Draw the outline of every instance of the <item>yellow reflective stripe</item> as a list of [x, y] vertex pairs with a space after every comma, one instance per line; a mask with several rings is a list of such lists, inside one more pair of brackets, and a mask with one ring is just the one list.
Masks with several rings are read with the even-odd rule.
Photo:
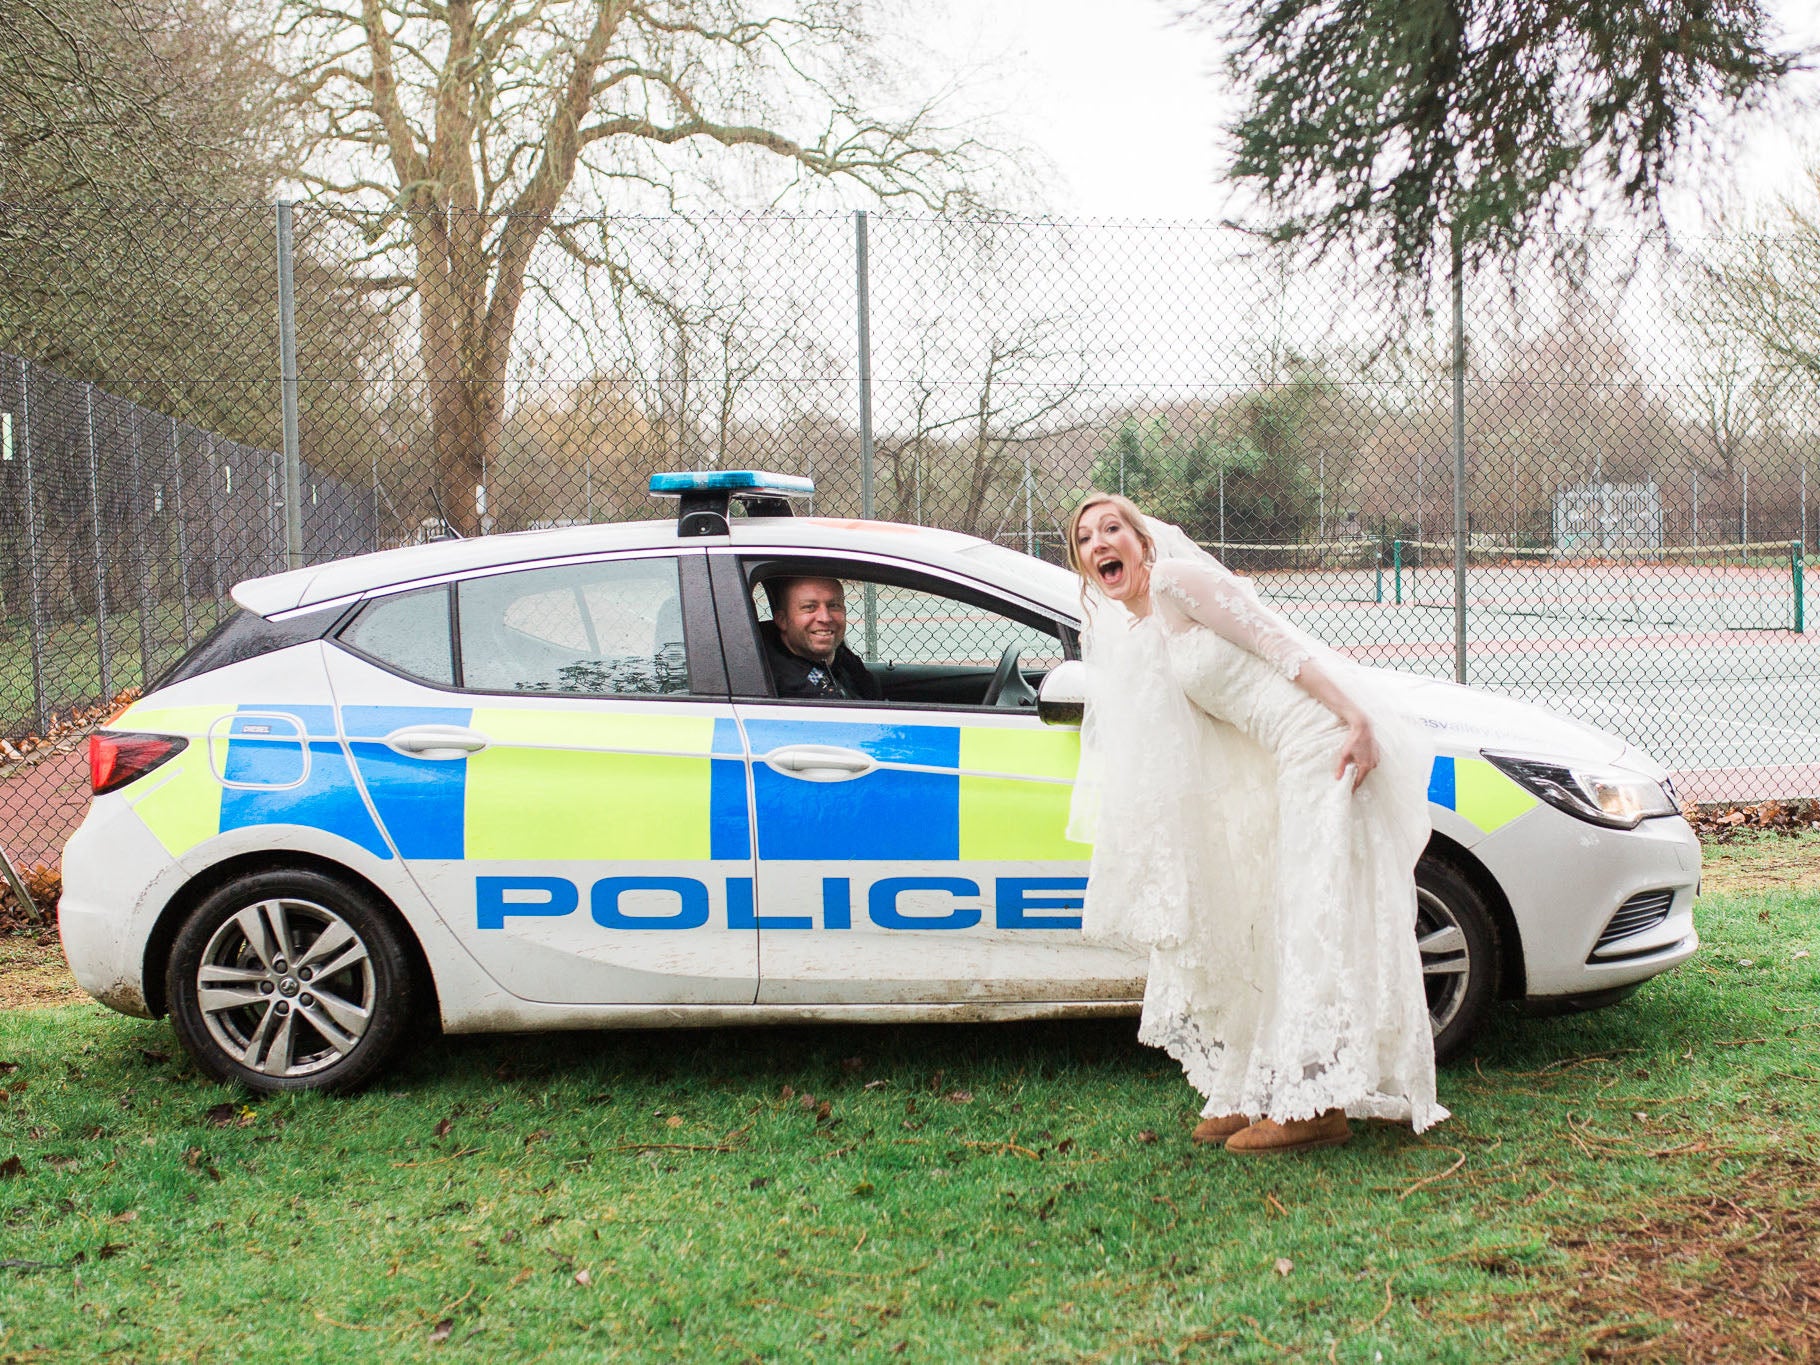
[[[1080, 756], [1078, 731], [1047, 727], [1040, 729], [963, 727], [960, 738], [959, 850], [962, 861], [1084, 861], [1092, 855], [1090, 846], [1069, 841], [1065, 836], [1071, 787]], [[1000, 778], [971, 775], [982, 771], [1009, 775]]]
[[[219, 833], [223, 789], [211, 771], [201, 741], [197, 741], [163, 768], [123, 790], [137, 815], [170, 854], [178, 857]], [[142, 785], [146, 789], [143, 796], [133, 795]]]
[[[469, 859], [709, 860], [713, 718], [649, 714], [574, 713], [477, 707], [471, 724], [493, 742], [467, 760], [465, 803], [465, 853]], [[685, 757], [611, 751], [615, 748], [668, 751]]]
[[576, 748], [674, 752], [706, 756], [712, 752], [714, 718], [676, 714], [628, 713], [477, 707], [472, 714], [471, 726], [497, 744], [519, 744]]
[[[211, 770], [206, 749], [206, 737], [213, 723], [235, 713], [236, 707], [221, 704], [180, 707], [149, 707], [136, 702], [105, 727], [110, 730], [176, 735], [189, 738], [191, 744], [175, 758], [145, 778], [122, 789], [122, 794], [167, 852], [178, 857], [219, 833], [222, 789]], [[219, 745], [225, 753], [225, 738]]]
[[1524, 814], [1539, 804], [1539, 800], [1490, 763], [1482, 759], [1455, 759], [1455, 811], [1483, 831], [1490, 833]]

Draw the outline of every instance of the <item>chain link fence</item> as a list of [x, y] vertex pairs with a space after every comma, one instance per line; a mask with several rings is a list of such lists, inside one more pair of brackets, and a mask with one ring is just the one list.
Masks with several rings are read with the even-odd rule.
[[[1537, 243], [1534, 258], [1464, 286], [1461, 373], [1450, 313], [1335, 265], [1296, 265], [1212, 225], [938, 219], [873, 215], [503, 221], [341, 212], [296, 205], [283, 271], [273, 208], [179, 207], [95, 213], [0, 205], [0, 844], [19, 862], [52, 861], [85, 802], [81, 719], [168, 666], [219, 619], [231, 583], [286, 566], [423, 540], [447, 524], [482, 534], [671, 514], [643, 491], [654, 470], [756, 466], [813, 477], [816, 513], [950, 526], [1059, 561], [1059, 526], [1083, 488], [1115, 488], [1189, 529], [1315, 634], [1361, 660], [1453, 678], [1538, 701], [1636, 741], [1665, 761], [1696, 800], [1820, 795], [1820, 657], [1805, 628], [1808, 463], [1820, 425], [1820, 392], [1759, 339], [1745, 274], [1771, 248], [1608, 237]], [[293, 320], [300, 545], [287, 536], [281, 307]], [[1464, 451], [1463, 520], [1456, 518], [1455, 470]]]

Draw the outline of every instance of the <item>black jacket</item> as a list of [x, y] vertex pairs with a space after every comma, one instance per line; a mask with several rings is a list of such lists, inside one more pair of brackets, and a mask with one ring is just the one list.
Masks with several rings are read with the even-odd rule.
[[879, 685], [856, 654], [844, 645], [839, 647], [831, 663], [825, 665], [799, 657], [787, 648], [775, 623], [768, 621], [760, 623], [760, 631], [778, 696], [784, 698], [815, 698], [877, 700], [883, 696]]

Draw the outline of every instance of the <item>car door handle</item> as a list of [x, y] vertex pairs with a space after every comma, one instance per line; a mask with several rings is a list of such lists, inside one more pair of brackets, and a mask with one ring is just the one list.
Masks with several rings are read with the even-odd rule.
[[773, 770], [784, 775], [817, 782], [845, 781], [866, 775], [878, 768], [877, 760], [864, 752], [832, 746], [816, 745], [796, 745], [777, 749], [764, 756], [762, 761]]
[[396, 752], [413, 757], [431, 760], [451, 760], [464, 758], [487, 747], [489, 738], [474, 730], [456, 726], [416, 726], [400, 729], [387, 735], [383, 742]]

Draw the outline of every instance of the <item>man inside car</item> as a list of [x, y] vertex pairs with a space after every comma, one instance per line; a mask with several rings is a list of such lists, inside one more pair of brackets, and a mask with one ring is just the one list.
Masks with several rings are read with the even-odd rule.
[[846, 616], [843, 585], [838, 579], [815, 577], [786, 577], [765, 580], [764, 586], [773, 617], [759, 626], [779, 698], [879, 700], [882, 690], [856, 654], [845, 646]]

